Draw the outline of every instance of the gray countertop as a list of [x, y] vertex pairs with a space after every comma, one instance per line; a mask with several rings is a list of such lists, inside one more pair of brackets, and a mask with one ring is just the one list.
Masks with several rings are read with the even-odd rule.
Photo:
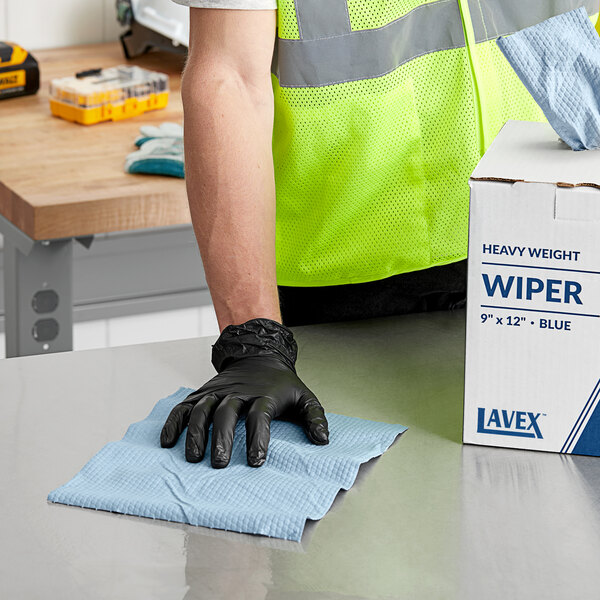
[[1, 413], [0, 418], [0, 594], [1, 598], [120, 599], [265, 599], [442, 598], [446, 599], [597, 598], [600, 581], [600, 459], [461, 445], [464, 325], [464, 311], [295, 328], [300, 350], [298, 372], [331, 412], [407, 425], [410, 429], [382, 457], [364, 465], [352, 490], [340, 494], [326, 518], [308, 524], [301, 544], [47, 503], [46, 494], [72, 477], [106, 442], [121, 438], [130, 423], [143, 419], [157, 400], [183, 386], [198, 387], [213, 373], [209, 361], [211, 338], [207, 338], [0, 360]]

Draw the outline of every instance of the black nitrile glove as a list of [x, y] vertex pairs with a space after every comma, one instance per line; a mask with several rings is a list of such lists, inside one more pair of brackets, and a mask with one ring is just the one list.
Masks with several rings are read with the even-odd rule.
[[200, 462], [204, 457], [210, 422], [213, 422], [211, 465], [216, 468], [226, 467], [230, 461], [235, 427], [240, 417], [246, 415], [246, 433], [247, 461], [250, 466], [259, 467], [265, 462], [270, 436], [270, 426], [272, 419], [281, 417], [296, 421], [302, 425], [309, 440], [318, 445], [329, 444], [328, 424], [322, 407], [314, 395], [297, 376], [295, 369], [297, 346], [291, 331], [276, 321], [260, 318], [238, 325], [229, 325], [223, 331], [212, 349], [212, 362], [218, 374], [199, 389], [193, 392], [182, 402], [173, 408], [162, 430], [160, 439], [162, 447], [173, 448], [184, 428], [188, 427], [185, 450], [187, 462]]

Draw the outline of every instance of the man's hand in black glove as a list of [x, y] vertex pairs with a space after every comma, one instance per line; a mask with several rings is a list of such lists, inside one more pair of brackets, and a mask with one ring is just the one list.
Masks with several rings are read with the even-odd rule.
[[253, 319], [243, 324], [226, 327], [213, 347], [212, 362], [218, 372], [216, 376], [173, 408], [162, 430], [160, 439], [162, 447], [169, 448], [175, 445], [184, 428], [188, 427], [185, 449], [187, 462], [200, 462], [204, 457], [210, 421], [213, 425], [211, 463], [214, 468], [225, 468], [230, 461], [235, 427], [240, 417], [246, 416], [247, 461], [250, 466], [259, 467], [265, 462], [270, 436], [271, 419], [282, 417], [296, 421], [302, 425], [309, 440], [315, 444], [324, 445], [329, 441], [328, 424], [322, 407], [314, 395], [297, 376], [295, 369], [297, 346], [291, 331], [283, 325], [268, 319]]

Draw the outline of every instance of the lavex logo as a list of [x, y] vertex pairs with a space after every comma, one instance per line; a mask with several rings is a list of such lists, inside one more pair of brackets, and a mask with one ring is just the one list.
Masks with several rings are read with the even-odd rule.
[[542, 414], [523, 411], [509, 411], [492, 408], [486, 416], [486, 409], [478, 407], [478, 413], [477, 432], [487, 434], [516, 436], [521, 437], [543, 439], [538, 420]]

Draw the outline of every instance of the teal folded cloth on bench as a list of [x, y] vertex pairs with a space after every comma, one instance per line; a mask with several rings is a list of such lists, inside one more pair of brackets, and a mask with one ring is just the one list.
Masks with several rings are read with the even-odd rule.
[[318, 520], [326, 514], [340, 489], [349, 489], [353, 484], [361, 464], [385, 452], [406, 427], [327, 413], [331, 441], [326, 447], [310, 444], [299, 425], [273, 420], [267, 460], [261, 468], [248, 467], [246, 460], [244, 420], [237, 425], [230, 465], [224, 469], [212, 469], [208, 455], [199, 463], [187, 463], [184, 455], [185, 431], [172, 449], [160, 447], [160, 431], [171, 409], [191, 392], [191, 388], [182, 387], [173, 394], [159, 401], [145, 419], [130, 426], [122, 440], [108, 443], [69, 482], [50, 493], [47, 499], [53, 502], [209, 527], [299, 541], [307, 519]]
[[127, 155], [124, 167], [126, 172], [134, 174], [153, 174], [184, 178], [184, 160], [183, 129], [181, 125], [174, 123], [166, 122], [158, 126], [147, 125], [140, 127], [140, 134], [134, 142], [139, 149]]

